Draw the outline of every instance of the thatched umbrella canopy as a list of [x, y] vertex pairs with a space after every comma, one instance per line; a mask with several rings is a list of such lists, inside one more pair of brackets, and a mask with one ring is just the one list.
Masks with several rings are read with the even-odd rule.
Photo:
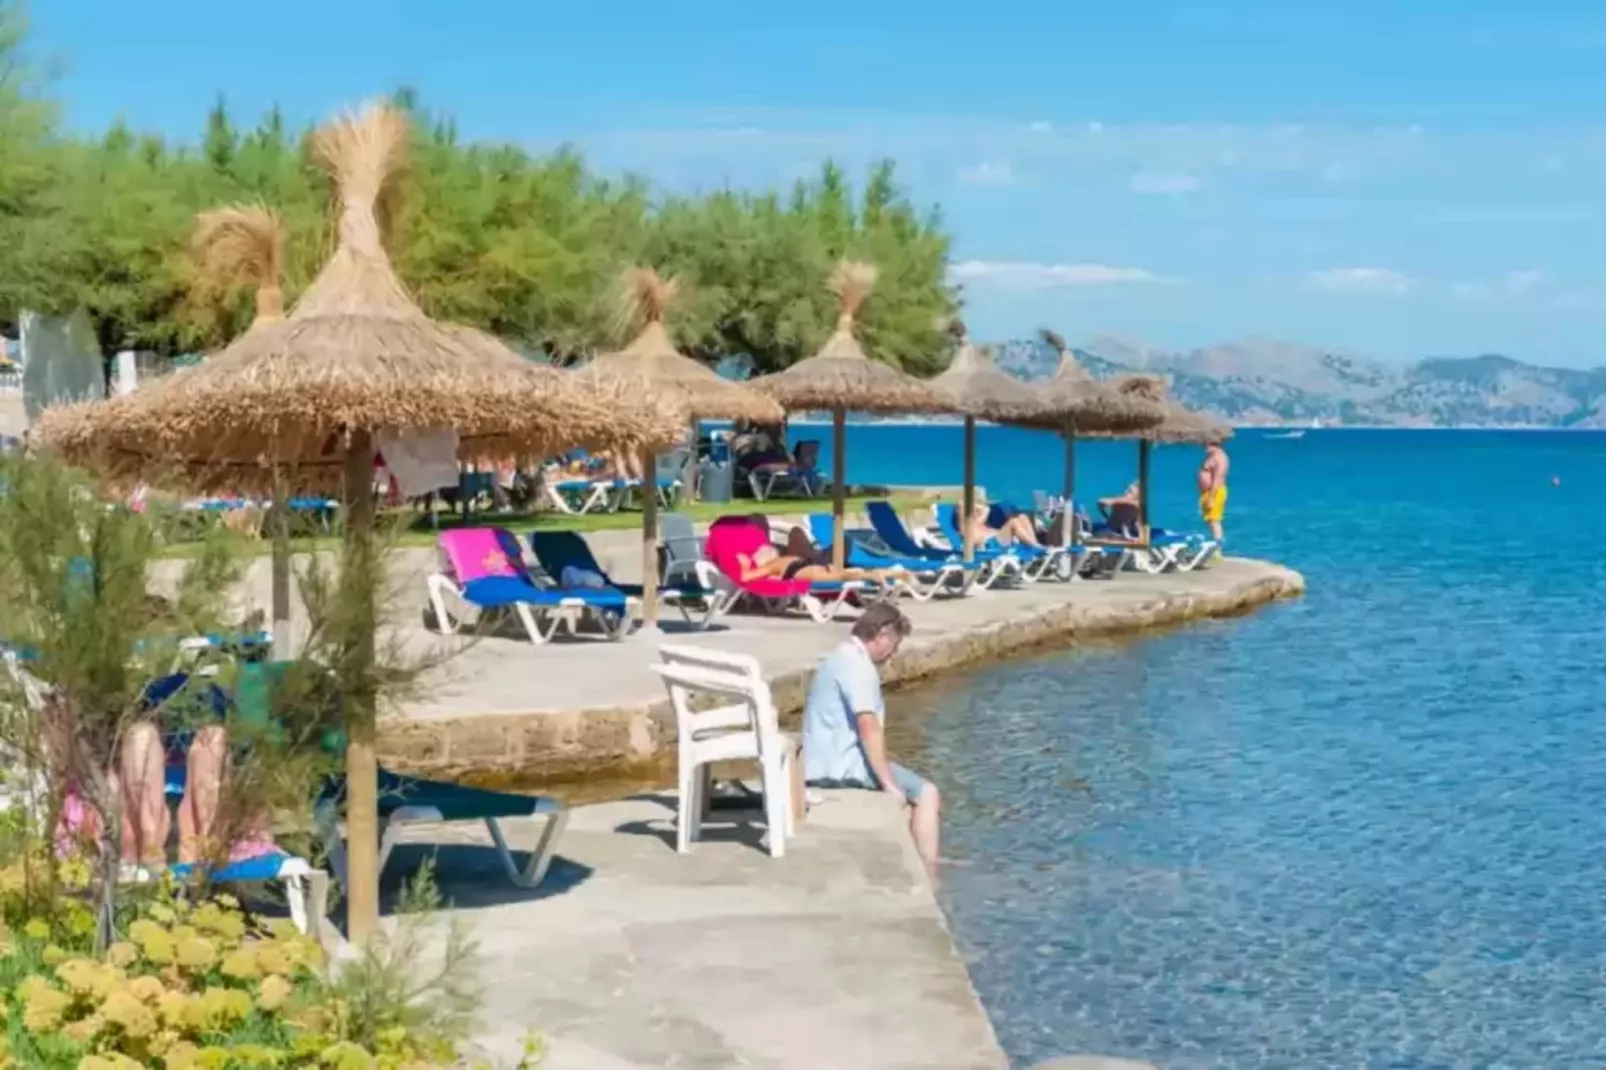
[[341, 206], [337, 250], [287, 318], [257, 325], [199, 365], [114, 402], [47, 415], [40, 423], [39, 436], [70, 457], [120, 476], [181, 477], [200, 490], [270, 491], [276, 469], [288, 469], [303, 489], [340, 488], [349, 436], [361, 432], [454, 429], [465, 459], [498, 459], [578, 444], [636, 449], [673, 438], [665, 423], [672, 405], [596, 380], [584, 385], [565, 373], [533, 364], [484, 332], [430, 320], [407, 293], [384, 252], [374, 205], [401, 162], [410, 127], [403, 113], [385, 105], [327, 123], [314, 137], [314, 153], [334, 177]]
[[828, 283], [841, 302], [836, 329], [819, 352], [779, 372], [753, 379], [751, 385], [771, 395], [788, 411], [831, 411], [833, 419], [833, 511], [834, 515], [833, 564], [840, 569], [844, 563], [845, 415], [848, 411], [890, 414], [944, 413], [954, 411], [951, 402], [927, 383], [867, 357], [854, 333], [857, 314], [876, 281], [876, 269], [871, 264], [842, 260]]
[[[1234, 434], [1231, 426], [1211, 416], [1189, 409], [1168, 397], [1164, 402], [1165, 417], [1159, 424], [1137, 432], [1140, 501], [1139, 506], [1139, 520], [1145, 539], [1149, 528], [1149, 478], [1152, 446], [1156, 444], [1178, 444], [1189, 443], [1201, 445], [1223, 442]], [[1111, 432], [1089, 437], [1112, 438], [1134, 437], [1130, 434], [1121, 434]]]
[[964, 559], [970, 561], [974, 556], [970, 519], [975, 499], [975, 423], [978, 418], [999, 423], [1036, 423], [1049, 419], [1052, 414], [1046, 407], [1038, 390], [998, 368], [987, 350], [972, 343], [963, 322], [955, 316], [945, 325], [958, 346], [948, 368], [929, 382], [949, 400], [954, 410], [964, 415], [963, 456], [963, 482], [961, 528], [964, 534]]
[[[683, 493], [689, 498], [694, 494], [699, 420], [706, 418], [777, 422], [785, 416], [782, 408], [773, 398], [744, 384], [728, 380], [700, 362], [677, 351], [665, 324], [666, 314], [679, 289], [679, 280], [662, 276], [652, 267], [631, 267], [623, 275], [619, 318], [627, 328], [639, 326], [639, 332], [623, 350], [597, 357], [580, 374], [598, 374], [621, 382], [645, 396], [671, 397], [685, 408], [691, 418], [691, 449], [683, 479]], [[643, 617], [649, 624], [657, 618], [657, 527], [656, 454], [650, 450], [642, 455], [643, 497]]]
[[1158, 425], [1140, 433], [1141, 439], [1158, 444], [1189, 444], [1204, 445], [1223, 442], [1233, 437], [1234, 431], [1231, 425], [1215, 417], [1190, 409], [1171, 399], [1167, 399], [1165, 419]]
[[434, 322], [421, 311], [396, 275], [383, 248], [376, 204], [400, 164], [409, 133], [408, 119], [394, 107], [377, 105], [328, 123], [313, 135], [313, 153], [332, 175], [340, 208], [336, 251], [286, 319], [258, 324], [195, 369], [96, 408], [41, 422], [41, 437], [73, 459], [122, 475], [144, 475], [163, 483], [177, 473], [199, 489], [270, 490], [284, 472], [300, 486], [341, 488], [345, 504], [347, 551], [338, 599], [358, 631], [346, 660], [347, 784], [351, 937], [360, 941], [374, 929], [378, 911], [374, 648], [379, 563], [372, 533], [374, 435], [452, 429], [468, 458], [546, 452], [557, 446], [590, 445], [637, 450], [672, 440], [684, 417], [673, 405], [594, 380], [588, 385], [554, 369], [536, 367], [482, 331]]
[[[1111, 380], [1097, 380], [1082, 366], [1062, 336], [1046, 327], [1040, 331], [1041, 338], [1059, 354], [1059, 364], [1045, 387], [1044, 406], [1056, 415], [1049, 420], [1030, 424], [1062, 434], [1065, 445], [1061, 544], [1068, 545], [1075, 541], [1073, 525], [1075, 488], [1075, 444], [1078, 436], [1102, 435], [1112, 437], [1140, 432], [1158, 425], [1165, 418], [1164, 383], [1158, 376], [1135, 374]], [[1146, 470], [1140, 489], [1147, 500]]]

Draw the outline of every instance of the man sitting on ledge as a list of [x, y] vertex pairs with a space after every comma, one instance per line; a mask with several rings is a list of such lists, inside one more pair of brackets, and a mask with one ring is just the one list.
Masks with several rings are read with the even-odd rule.
[[865, 608], [847, 640], [826, 656], [815, 672], [805, 704], [802, 748], [807, 784], [822, 788], [854, 788], [885, 791], [898, 797], [911, 807], [910, 827], [916, 849], [933, 879], [939, 858], [940, 798], [936, 786], [888, 758], [884, 736], [885, 711], [878, 666], [890, 659], [913, 627], [897, 607], [880, 601]]

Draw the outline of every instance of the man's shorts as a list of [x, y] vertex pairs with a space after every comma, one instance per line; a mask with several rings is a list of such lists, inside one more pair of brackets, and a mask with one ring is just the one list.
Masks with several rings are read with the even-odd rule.
[[1220, 523], [1223, 519], [1228, 497], [1226, 485], [1216, 487], [1213, 491], [1200, 494], [1199, 502], [1201, 517], [1205, 523]]
[[[895, 762], [890, 762], [890, 767], [896, 787], [903, 793], [909, 804], [915, 805], [925, 792], [929, 782], [917, 773]], [[816, 779], [808, 782], [809, 786], [828, 790], [836, 789], [880, 790], [874, 784], [858, 780]]]

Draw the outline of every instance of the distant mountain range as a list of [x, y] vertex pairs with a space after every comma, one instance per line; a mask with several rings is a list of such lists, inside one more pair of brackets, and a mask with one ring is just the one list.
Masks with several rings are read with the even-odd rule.
[[[1429, 358], [1402, 367], [1322, 348], [1258, 338], [1185, 351], [1160, 350], [1133, 339], [1101, 335], [1074, 350], [1091, 373], [1100, 378], [1136, 371], [1166, 376], [1171, 394], [1184, 404], [1244, 425], [1312, 423], [1412, 427], [1503, 427], [1606, 428], [1606, 368], [1583, 370], [1541, 367], [1493, 354], [1467, 358]], [[1036, 340], [1003, 343], [994, 352], [1000, 366], [1025, 379], [1042, 379], [1053, 373], [1058, 356]]]

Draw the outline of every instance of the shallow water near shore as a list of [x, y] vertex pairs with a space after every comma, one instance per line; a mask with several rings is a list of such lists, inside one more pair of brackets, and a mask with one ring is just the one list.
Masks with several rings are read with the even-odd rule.
[[[1289, 441], [1246, 432], [1235, 442], [1229, 532], [1234, 552], [1277, 560], [1306, 573], [1309, 595], [1251, 616], [1132, 640], [1027, 657], [903, 691], [891, 699], [895, 751], [945, 790], [947, 852], [970, 863], [947, 872], [940, 898], [1005, 1048], [1019, 1065], [1067, 1051], [1125, 1055], [1176, 1068], [1568, 1066], [1606, 1065], [1606, 854], [1599, 848], [1606, 803], [1606, 719], [1598, 679], [1606, 630], [1606, 434], [1320, 431]], [[958, 468], [958, 428], [851, 428], [848, 472], [857, 482], [953, 482]], [[1052, 438], [987, 428], [980, 433], [980, 478], [997, 497], [1059, 486], [1059, 455]], [[1157, 451], [1155, 522], [1188, 527], [1195, 448]], [[1080, 451], [1081, 485], [1092, 493], [1114, 493], [1133, 472], [1132, 447], [1103, 443]]]

